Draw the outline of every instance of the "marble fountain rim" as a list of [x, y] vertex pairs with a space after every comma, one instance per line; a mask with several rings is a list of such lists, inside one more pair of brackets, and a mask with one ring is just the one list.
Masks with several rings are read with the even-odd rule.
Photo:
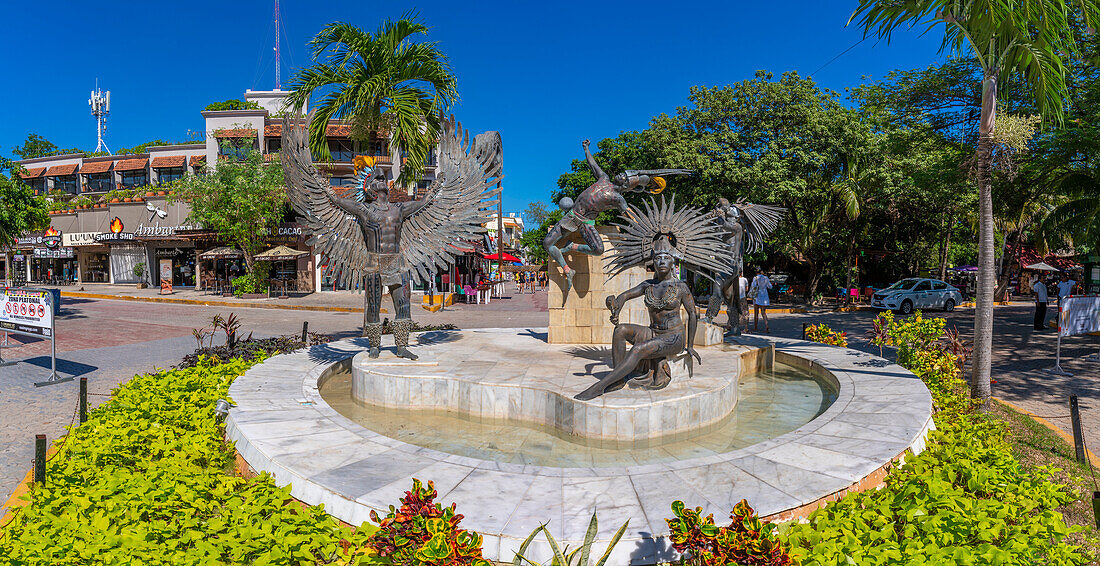
[[[772, 499], [750, 501], [762, 516], [784, 517], [858, 486], [908, 451], [921, 452], [927, 433], [933, 429], [930, 392], [913, 374], [876, 356], [847, 349], [796, 340], [750, 337], [739, 343], [775, 347], [775, 360], [796, 365], [836, 384], [838, 398], [818, 417], [795, 430], [766, 441], [726, 453], [674, 461], [615, 468], [563, 468], [495, 462], [451, 454], [416, 446], [375, 433], [336, 412], [321, 397], [317, 388], [335, 365], [347, 363], [365, 346], [361, 339], [345, 340], [273, 357], [249, 370], [232, 384], [229, 394], [236, 404], [226, 419], [226, 434], [250, 468], [271, 472], [279, 486], [290, 484], [293, 497], [312, 505], [323, 503], [329, 513], [355, 526], [369, 519], [369, 510], [385, 510], [407, 490], [412, 477], [436, 481], [442, 504], [463, 498], [462, 482], [500, 476], [523, 480], [533, 492], [535, 483], [579, 486], [627, 480], [634, 488], [638, 508], [630, 514], [632, 529], [619, 546], [648, 545], [659, 555], [667, 528], [660, 519], [670, 514], [668, 507], [675, 498], [725, 517], [735, 499], [727, 499], [738, 481], [707, 470], [727, 469], [758, 489], [766, 489]], [[529, 506], [553, 516], [555, 507], [569, 507], [564, 492], [542, 506], [521, 494], [504, 522], [460, 500], [457, 504], [466, 517], [463, 526], [485, 535], [485, 557], [510, 561], [509, 553], [533, 528], [514, 518]], [[680, 478], [677, 491], [640, 494], [639, 481], [657, 477]], [[559, 540], [572, 541], [570, 529], [585, 529], [588, 521], [562, 520], [552, 529]], [[324, 461], [339, 451], [350, 451], [352, 461]], [[601, 517], [601, 535], [622, 523]], [[459, 472], [457, 478], [431, 478], [433, 470]], [[489, 332], [538, 331], [542, 328], [482, 329]], [[590, 503], [576, 503], [589, 509], [602, 509], [598, 496]], [[788, 479], [770, 476], [760, 470], [783, 470]], [[647, 501], [652, 514], [663, 511], [662, 517], [646, 517]], [[623, 562], [650, 563], [648, 558]]]

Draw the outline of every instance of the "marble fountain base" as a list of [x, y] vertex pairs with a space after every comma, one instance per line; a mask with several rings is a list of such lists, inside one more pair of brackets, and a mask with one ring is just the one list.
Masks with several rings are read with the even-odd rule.
[[[872, 486], [906, 450], [922, 451], [925, 436], [932, 427], [930, 395], [920, 380], [904, 369], [862, 352], [794, 340], [766, 340], [750, 338], [699, 350], [705, 361], [693, 378], [658, 392], [624, 389], [585, 403], [571, 399], [603, 370], [604, 347], [546, 344], [546, 328], [481, 330], [420, 335], [419, 360], [411, 363], [388, 356], [373, 361], [359, 355], [367, 346], [363, 340], [345, 340], [271, 358], [247, 371], [229, 390], [236, 405], [226, 419], [226, 434], [251, 469], [270, 472], [280, 485], [291, 485], [291, 495], [307, 504], [323, 504], [327, 512], [353, 525], [367, 521], [371, 509], [383, 511], [397, 502], [415, 478], [434, 481], [443, 505], [454, 503], [465, 518], [461, 526], [484, 534], [484, 557], [510, 563], [522, 540], [543, 522], [558, 540], [574, 546], [582, 540], [593, 511], [601, 519], [597, 547], [601, 550], [621, 523], [631, 521], [609, 564], [653, 564], [673, 558], [664, 521], [675, 498], [724, 518], [738, 500], [746, 497], [762, 516], [780, 519], [795, 517], [848, 491]], [[475, 418], [527, 420], [540, 426], [570, 427], [571, 434], [618, 440], [673, 432], [721, 413], [708, 408], [736, 401], [736, 393], [726, 393], [739, 367], [771, 364], [773, 358], [814, 375], [836, 391], [836, 399], [814, 419], [793, 431], [742, 448], [672, 460], [611, 467], [571, 467], [512, 463], [449, 453], [408, 443], [365, 428], [336, 411], [320, 395], [319, 388], [334, 376], [352, 372], [352, 388], [363, 401], [434, 409], [443, 401]], [[539, 538], [527, 553], [538, 562], [551, 557], [549, 546]]]

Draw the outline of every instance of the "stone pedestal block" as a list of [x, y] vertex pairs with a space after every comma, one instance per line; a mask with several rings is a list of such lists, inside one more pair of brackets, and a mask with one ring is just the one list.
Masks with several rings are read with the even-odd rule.
[[[563, 291], [565, 287], [565, 278], [562, 269], [551, 261], [549, 269], [551, 283], [548, 294], [549, 317], [548, 340], [550, 344], [610, 344], [614, 327], [609, 320], [610, 312], [606, 307], [606, 297], [617, 295], [652, 277], [643, 267], [635, 267], [623, 272], [611, 280], [607, 279], [604, 263], [604, 258], [613, 247], [606, 235], [617, 229], [613, 227], [598, 227], [605, 245], [605, 256], [591, 256], [574, 252], [566, 252], [565, 257], [570, 268], [576, 270], [572, 288], [568, 293], [563, 304]], [[625, 305], [619, 316], [620, 323], [649, 325], [648, 314], [641, 300], [632, 300]], [[579, 235], [573, 234], [567, 241], [581, 242]]]
[[710, 346], [723, 343], [724, 339], [723, 337], [724, 329], [712, 323], [700, 321], [697, 326], [694, 341], [694, 346]]

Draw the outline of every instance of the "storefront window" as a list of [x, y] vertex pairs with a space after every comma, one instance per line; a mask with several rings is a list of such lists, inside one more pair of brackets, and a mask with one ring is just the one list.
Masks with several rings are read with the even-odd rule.
[[121, 179], [121, 186], [125, 189], [132, 189], [138, 187], [148, 185], [148, 175], [145, 169], [138, 169], [140, 170], [124, 171], [120, 173]]
[[157, 176], [157, 183], [158, 185], [174, 181], [183, 177], [183, 167], [165, 167], [165, 168], [156, 168]]
[[101, 251], [82, 251], [78, 252], [81, 268], [81, 282], [92, 283], [104, 283], [109, 282], [109, 256], [105, 248]]
[[108, 172], [96, 173], [86, 175], [84, 190], [86, 192], [106, 192], [114, 190], [113, 173]]
[[79, 188], [77, 180], [77, 176], [75, 174], [71, 175], [62, 175], [53, 177], [54, 189], [69, 194], [76, 194], [79, 192]]

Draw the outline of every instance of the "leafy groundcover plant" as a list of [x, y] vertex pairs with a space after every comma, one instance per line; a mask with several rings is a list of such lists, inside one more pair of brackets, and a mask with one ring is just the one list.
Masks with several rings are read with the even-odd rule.
[[882, 489], [852, 494], [810, 515], [807, 522], [782, 525], [780, 531], [792, 548], [792, 555], [803, 565], [952, 564], [1027, 565], [1038, 564], [1069, 565], [1086, 563], [1087, 557], [1065, 539], [1071, 532], [1057, 508], [1073, 499], [1064, 487], [1049, 480], [1048, 468], [1032, 474], [1020, 466], [1005, 439], [1005, 423], [975, 410], [955, 357], [944, 341], [944, 319], [896, 318], [886, 312], [876, 320], [876, 345], [896, 347], [898, 363], [920, 377], [932, 392], [937, 430], [930, 434], [926, 451], [916, 456], [908, 454], [903, 465], [889, 473]]
[[343, 526], [319, 508], [294, 504], [287, 488], [278, 488], [266, 473], [247, 480], [233, 475], [234, 452], [222, 442], [222, 428], [214, 416], [215, 401], [226, 397], [231, 381], [264, 356], [249, 361], [237, 359], [221, 364], [201, 358], [194, 367], [137, 376], [114, 392], [114, 398], [90, 414], [88, 422], [72, 429], [47, 467], [46, 481], [31, 488], [31, 500], [0, 533], [0, 565], [47, 564], [160, 564], [183, 565], [236, 564], [373, 564], [377, 561], [364, 542], [374, 528], [368, 524], [358, 530]]
[[848, 345], [846, 332], [838, 332], [823, 324], [807, 325], [805, 332], [807, 339], [816, 342], [843, 347]]

